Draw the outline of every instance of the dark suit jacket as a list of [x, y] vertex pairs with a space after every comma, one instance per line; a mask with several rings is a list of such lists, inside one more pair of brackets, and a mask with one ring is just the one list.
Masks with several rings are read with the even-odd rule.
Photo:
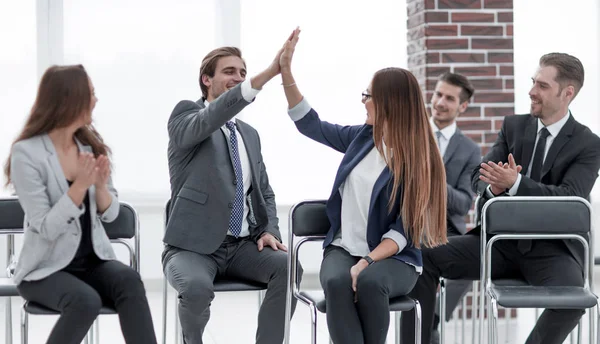
[[[241, 95], [241, 85], [237, 85], [205, 107], [203, 101], [196, 102], [184, 100], [176, 105], [168, 121], [169, 144], [168, 149], [168, 157], [171, 187], [171, 209], [164, 240], [167, 244], [203, 254], [213, 253], [224, 240], [228, 230], [235, 192], [235, 175], [230, 156], [229, 141], [220, 129], [227, 122], [249, 104]], [[265, 232], [269, 232], [280, 240], [280, 235], [274, 194], [270, 186], [262, 156], [259, 136], [256, 130], [244, 122], [237, 120], [237, 126], [247, 151], [251, 167], [252, 183], [247, 200], [251, 205], [248, 220], [251, 238], [256, 241]]]
[[[525, 176], [533, 155], [533, 151], [537, 134], [537, 119], [530, 115], [517, 115], [506, 117], [497, 139], [489, 153], [484, 157], [482, 161], [506, 162], [509, 153], [513, 154], [517, 163], [523, 167], [521, 180], [516, 196], [577, 196], [589, 199], [589, 195], [597, 178], [600, 167], [600, 138], [583, 125], [577, 122], [571, 115], [552, 143], [546, 156], [542, 170], [541, 182], [537, 182]], [[488, 198], [485, 191], [488, 185], [479, 179], [479, 168], [475, 168], [472, 175], [472, 187], [484, 200], [483, 205]], [[580, 243], [570, 240], [564, 241], [578, 263], [583, 267], [583, 249]]]
[[465, 221], [465, 217], [470, 209], [474, 198], [472, 193], [470, 184], [472, 171], [480, 164], [481, 158], [481, 149], [475, 142], [466, 136], [458, 129], [451, 138], [449, 142], [443, 158], [446, 170], [447, 190], [448, 197], [447, 204], [448, 231], [453, 234], [465, 234], [467, 230]]
[[[358, 164], [374, 147], [372, 126], [368, 125], [348, 126], [342, 126], [333, 124], [320, 120], [315, 110], [311, 109], [309, 113], [295, 123], [301, 133], [314, 140], [345, 154], [339, 167], [336, 175], [331, 195], [327, 201], [326, 210], [331, 226], [323, 245], [325, 247], [330, 244], [341, 227], [341, 209], [342, 201], [339, 189], [350, 173]], [[416, 248], [412, 244], [412, 240], [405, 232], [400, 214], [401, 190], [399, 190], [392, 212], [388, 212], [388, 206], [391, 195], [391, 186], [392, 176], [387, 166], [377, 179], [370, 197], [370, 207], [367, 226], [367, 242], [371, 251], [380, 243], [384, 234], [391, 230], [395, 230], [407, 239], [407, 246], [398, 254], [391, 257], [418, 267], [422, 267], [422, 259], [421, 250]]]

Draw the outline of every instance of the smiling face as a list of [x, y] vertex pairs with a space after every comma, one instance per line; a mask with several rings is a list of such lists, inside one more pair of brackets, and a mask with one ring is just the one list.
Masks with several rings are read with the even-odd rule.
[[533, 85], [529, 93], [531, 104], [530, 112], [532, 116], [540, 119], [545, 125], [549, 125], [557, 121], [565, 115], [568, 111], [568, 105], [573, 98], [574, 92], [573, 86], [562, 87], [556, 80], [557, 70], [554, 66], [540, 66], [532, 78]]
[[246, 76], [246, 70], [244, 62], [240, 57], [234, 56], [227, 56], [219, 59], [216, 66], [215, 72], [213, 78], [205, 74], [202, 77], [203, 84], [207, 86], [208, 90], [207, 99], [210, 102], [217, 98], [222, 94], [245, 80]]
[[468, 105], [468, 100], [461, 102], [460, 97], [462, 90], [460, 86], [453, 85], [444, 81], [438, 81], [433, 95], [431, 100], [432, 108], [431, 114], [432, 118], [439, 129], [442, 129], [454, 123], [459, 114], [464, 112]]

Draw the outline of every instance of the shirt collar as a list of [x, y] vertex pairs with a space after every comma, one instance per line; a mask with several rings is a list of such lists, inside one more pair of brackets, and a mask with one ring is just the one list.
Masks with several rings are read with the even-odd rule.
[[433, 120], [433, 118], [430, 118], [430, 123], [432, 128], [434, 132], [440, 131], [442, 136], [445, 138], [443, 139], [449, 140], [455, 133], [457, 129], [457, 125], [455, 120], [451, 125], [450, 125], [440, 130], [437, 126]]
[[[570, 116], [570, 112], [568, 112], [562, 119], [557, 122], [545, 127], [549, 132], [552, 137], [556, 137], [560, 131], [564, 126], [568, 120]], [[544, 126], [540, 119], [538, 117], [537, 126], [537, 131], [538, 135], [539, 133], [544, 127]]]

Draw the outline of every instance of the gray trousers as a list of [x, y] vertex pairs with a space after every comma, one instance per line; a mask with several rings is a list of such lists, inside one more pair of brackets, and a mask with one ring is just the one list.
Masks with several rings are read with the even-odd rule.
[[[200, 254], [170, 246], [166, 246], [162, 256], [163, 269], [168, 281], [178, 291], [179, 305], [178, 309], [185, 344], [201, 344], [203, 333], [210, 316], [210, 304], [214, 298], [213, 281], [217, 278], [239, 279], [269, 284], [265, 297], [258, 314], [258, 327], [256, 335], [256, 343], [265, 344], [282, 344], [284, 336], [284, 332], [287, 280], [287, 253], [282, 251], [275, 251], [266, 246], [260, 253], [255, 242], [247, 238], [238, 239], [228, 236], [221, 246], [212, 255]], [[299, 266], [299, 279], [302, 275], [302, 268]], [[296, 306], [295, 299], [292, 308], [292, 315]], [[235, 309], [230, 314], [236, 316]]]
[[357, 281], [357, 293], [353, 292], [350, 271], [351, 267], [357, 263], [360, 258], [352, 256], [344, 249], [330, 244], [325, 250], [320, 272], [320, 279], [326, 298], [327, 320], [330, 337], [335, 344], [385, 344], [390, 321], [389, 298], [406, 295], [412, 290], [419, 276], [414, 267], [393, 258], [388, 258], [370, 265], [359, 274]]

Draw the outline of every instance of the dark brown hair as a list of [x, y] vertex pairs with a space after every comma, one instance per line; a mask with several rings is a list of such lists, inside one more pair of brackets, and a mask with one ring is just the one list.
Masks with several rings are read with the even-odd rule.
[[539, 65], [542, 67], [547, 66], [552, 66], [556, 68], [557, 72], [555, 80], [560, 86], [560, 92], [565, 86], [572, 85], [574, 88], [574, 93], [573, 100], [584, 84], [584, 68], [580, 60], [573, 56], [563, 53], [550, 53], [542, 56], [539, 61]]
[[389, 206], [391, 211], [400, 190], [402, 199], [400, 212], [404, 227], [415, 247], [420, 247], [423, 243], [427, 248], [447, 243], [446, 230], [446, 178], [444, 166], [429, 121], [421, 90], [417, 80], [409, 71], [399, 68], [386, 68], [375, 73], [371, 86], [372, 98], [375, 107], [374, 122], [374, 140], [379, 151], [383, 152], [383, 139], [386, 145], [384, 156], [393, 176], [392, 195]]
[[439, 76], [438, 81], [446, 82], [447, 83], [461, 88], [461, 92], [459, 98], [461, 104], [466, 101], [470, 100], [474, 93], [474, 88], [470, 82], [466, 77], [461, 74], [448, 72], [446, 72]]
[[200, 69], [199, 78], [199, 82], [203, 97], [206, 99], [208, 95], [208, 88], [202, 81], [202, 76], [206, 75], [209, 77], [214, 77], [216, 71], [216, 67], [219, 60], [224, 57], [232, 56], [236, 56], [240, 58], [243, 62], [245, 67], [245, 62], [242, 57], [241, 50], [235, 47], [221, 47], [214, 50], [207, 54], [202, 61]]
[[[92, 95], [90, 91], [89, 78], [82, 64], [70, 66], [52, 66], [47, 69], [41, 79], [35, 101], [24, 127], [14, 143], [39, 135], [48, 133], [55, 129], [65, 128], [72, 124], [84, 114], [90, 110]], [[75, 133], [75, 137], [83, 144], [91, 146], [95, 156], [110, 154], [110, 149], [104, 142], [102, 138], [92, 125], [87, 125], [78, 129]], [[9, 154], [4, 170], [7, 181], [6, 185], [10, 184], [11, 155]]]

